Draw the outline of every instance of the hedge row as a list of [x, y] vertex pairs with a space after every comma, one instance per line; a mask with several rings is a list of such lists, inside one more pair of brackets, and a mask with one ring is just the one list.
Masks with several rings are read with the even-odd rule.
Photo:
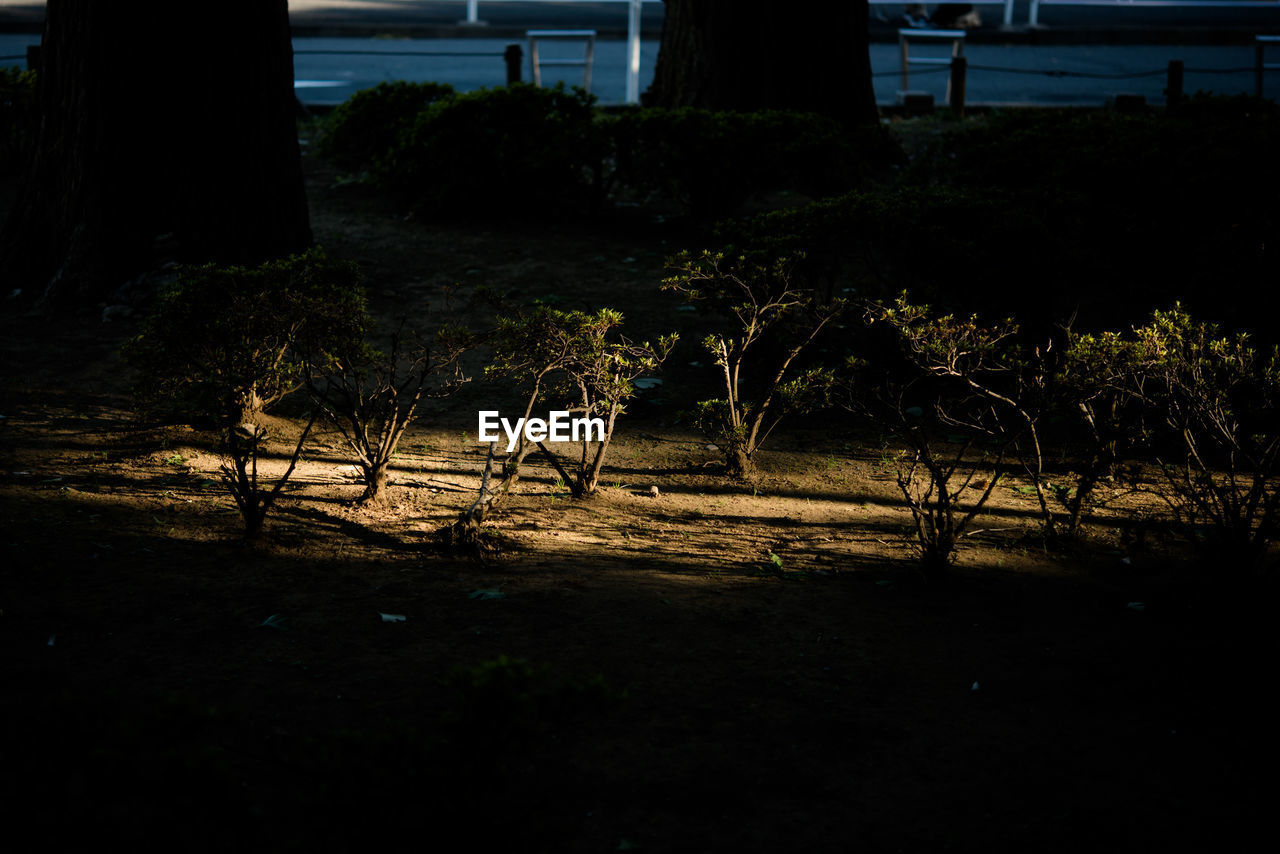
[[518, 85], [459, 94], [437, 84], [395, 83], [360, 92], [329, 116], [320, 151], [343, 169], [365, 173], [377, 186], [404, 195], [426, 213], [499, 215], [537, 211], [597, 211], [610, 204], [651, 206], [711, 218], [738, 211], [753, 198], [779, 192], [795, 192], [818, 198], [863, 186], [902, 158], [896, 144], [882, 128], [849, 128], [829, 118], [807, 113], [776, 111], [737, 113], [687, 109], [627, 109], [605, 113], [583, 90]]
[[933, 149], [917, 155], [896, 186], [861, 190], [804, 207], [721, 224], [719, 237], [738, 251], [768, 255], [806, 253], [803, 275], [881, 299], [906, 289], [928, 301], [957, 309], [1011, 311], [1033, 326], [1077, 314], [1086, 325], [1097, 328], [1122, 323], [1176, 300], [1229, 326], [1257, 327], [1280, 310], [1280, 294], [1274, 286], [1280, 219], [1274, 201], [1280, 182], [1280, 108], [1257, 100], [1200, 97], [1176, 110], [1129, 115], [1093, 110], [1019, 110], [956, 125]]

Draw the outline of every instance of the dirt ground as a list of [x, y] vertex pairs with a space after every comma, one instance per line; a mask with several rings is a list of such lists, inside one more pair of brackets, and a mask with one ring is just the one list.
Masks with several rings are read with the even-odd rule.
[[[725, 482], [707, 440], [678, 423], [679, 408], [711, 388], [696, 343], [700, 317], [656, 289], [673, 233], [632, 223], [463, 227], [416, 222], [308, 160], [316, 241], [365, 268], [373, 312], [386, 321], [443, 312], [446, 292], [485, 284], [573, 307], [619, 307], [634, 337], [684, 332], [659, 387], [645, 392], [621, 423], [599, 497], [573, 501], [538, 460], [493, 521], [487, 559], [444, 552], [437, 534], [474, 496], [484, 456], [474, 434], [477, 409], [511, 407], [507, 388], [477, 379], [447, 403], [430, 405], [400, 445], [387, 509], [354, 508], [361, 487], [337, 434], [316, 435], [258, 545], [240, 542], [238, 514], [218, 479], [217, 436], [185, 427], [143, 424], [133, 415], [120, 347], [137, 319], [3, 317], [0, 623], [5, 824], [32, 823], [56, 851], [121, 839], [144, 849], [364, 850], [381, 843], [432, 849], [573, 852], [1146, 850], [1230, 845], [1269, 815], [1276, 739], [1265, 688], [1275, 657], [1271, 588], [1224, 567], [1197, 564], [1168, 532], [1154, 491], [1108, 496], [1079, 547], [1049, 551], [1036, 536], [1036, 501], [1012, 480], [999, 488], [948, 579], [928, 582], [914, 568], [910, 515], [897, 494], [893, 449], [838, 414], [784, 427], [762, 454], [760, 477], [745, 486]], [[286, 416], [275, 421], [278, 453], [300, 425]]]

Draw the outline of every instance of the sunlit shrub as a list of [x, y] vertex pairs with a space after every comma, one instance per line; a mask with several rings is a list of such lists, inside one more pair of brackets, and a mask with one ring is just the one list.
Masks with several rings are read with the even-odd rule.
[[[719, 387], [725, 397], [699, 402], [693, 413], [693, 423], [723, 450], [728, 477], [741, 480], [754, 474], [755, 455], [784, 416], [825, 406], [834, 376], [829, 368], [818, 365], [803, 366], [802, 358], [821, 334], [846, 308], [844, 300], [823, 300], [816, 292], [794, 285], [792, 275], [793, 258], [778, 258], [767, 266], [706, 251], [699, 253], [681, 253], [668, 261], [669, 273], [662, 286], [692, 302], [704, 301], [730, 318], [720, 331], [709, 333], [702, 343], [716, 366]], [[749, 363], [760, 351], [770, 351], [763, 363]]]
[[1164, 493], [1179, 523], [1193, 535], [1206, 536], [1218, 562], [1249, 570], [1261, 563], [1280, 529], [1280, 351], [1261, 351], [1246, 334], [1226, 335], [1217, 324], [1195, 320], [1179, 306], [1169, 311], [1156, 311], [1150, 323], [1136, 330], [1137, 345], [1150, 356], [1149, 380], [1144, 397], [1155, 418], [1159, 418], [1177, 450], [1177, 458], [1161, 460], [1169, 491]]
[[886, 329], [897, 346], [896, 364], [855, 363], [854, 407], [890, 428], [907, 444], [906, 453], [898, 457], [897, 484], [911, 512], [920, 559], [927, 574], [941, 573], [954, 559], [958, 544], [991, 496], [998, 482], [1011, 470], [1019, 469], [1030, 476], [1049, 530], [1054, 526], [1042, 480], [1042, 455], [1038, 427], [1039, 404], [1034, 351], [1028, 355], [1018, 343], [1019, 326], [1012, 318], [987, 322], [976, 315], [958, 316], [908, 302], [905, 293], [894, 302], [869, 305], [865, 319], [871, 326]]
[[1101, 483], [1118, 479], [1123, 464], [1147, 444], [1152, 416], [1146, 405], [1147, 382], [1155, 353], [1132, 336], [1114, 331], [1080, 334], [1067, 327], [1059, 337], [1060, 345], [1055, 361], [1051, 403], [1064, 423], [1078, 428], [1063, 430], [1061, 438], [1073, 438], [1074, 464], [1078, 474], [1073, 487], [1055, 489], [1054, 494], [1067, 512], [1064, 534], [1075, 537]]
[[636, 393], [635, 379], [658, 370], [674, 345], [675, 335], [664, 336], [653, 343], [636, 343], [621, 335], [622, 314], [607, 308], [591, 313], [539, 307], [499, 318], [491, 337], [495, 355], [485, 374], [515, 384], [522, 407], [510, 413], [519, 418], [541, 417], [551, 411], [565, 411], [575, 418], [599, 419], [604, 430], [585, 433], [567, 443], [570, 451], [563, 454], [550, 443], [530, 440], [521, 432], [514, 446], [502, 451], [508, 441], [506, 435], [490, 445], [478, 497], [450, 529], [449, 538], [453, 544], [476, 544], [480, 526], [500, 501], [518, 482], [523, 462], [531, 453], [542, 452], [575, 498], [591, 497], [598, 489], [600, 476], [619, 416]]
[[357, 504], [385, 504], [389, 468], [404, 434], [424, 399], [447, 396], [466, 381], [458, 362], [471, 345], [469, 332], [447, 324], [430, 340], [405, 332], [403, 326], [393, 335], [388, 351], [380, 352], [357, 339], [340, 346], [321, 365], [305, 364], [307, 389], [313, 401], [343, 437], [354, 456], [365, 488]]

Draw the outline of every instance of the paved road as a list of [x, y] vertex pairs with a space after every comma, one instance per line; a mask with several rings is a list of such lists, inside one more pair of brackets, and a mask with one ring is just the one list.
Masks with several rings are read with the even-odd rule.
[[[1172, 59], [1183, 59], [1187, 69], [1185, 87], [1188, 92], [1200, 90], [1229, 94], [1253, 91], [1252, 48], [1245, 46], [1121, 46], [1108, 45], [1042, 46], [1011, 44], [970, 44], [965, 51], [972, 68], [968, 83], [969, 102], [1074, 105], [1102, 105], [1109, 96], [1120, 92], [1144, 94], [1152, 104], [1162, 102], [1167, 64]], [[356, 90], [387, 80], [445, 81], [464, 91], [504, 83], [506, 69], [500, 56], [508, 41], [500, 39], [435, 40], [295, 38], [295, 75], [301, 100], [312, 105], [338, 104]], [[606, 103], [621, 103], [624, 91], [624, 41], [606, 40], [597, 43], [592, 90]], [[872, 44], [871, 56], [878, 102], [892, 104], [900, 87], [897, 46]], [[26, 45], [39, 40], [32, 34], [0, 34], [0, 56], [22, 56]], [[940, 103], [945, 89], [945, 73], [912, 74], [910, 88], [932, 91]], [[652, 39], [642, 45], [641, 90], [651, 81], [657, 46]], [[1029, 72], [1071, 72], [1092, 75], [1111, 75], [1153, 72], [1150, 76], [1116, 80], [1103, 77], [1052, 76]], [[1280, 98], [1280, 71], [1267, 74], [1267, 96]], [[580, 70], [559, 69], [567, 83], [581, 83]], [[373, 52], [343, 55], [307, 53], [334, 50]], [[399, 54], [418, 51], [447, 55], [407, 56]], [[1236, 68], [1234, 74], [1205, 73]], [[988, 69], [1016, 69], [1024, 73]]]
[[[392, 23], [439, 19], [450, 35], [465, 34], [465, 38], [404, 39], [406, 30], [392, 27], [379, 38], [295, 37], [295, 71], [300, 99], [314, 105], [339, 103], [356, 90], [394, 79], [447, 81], [463, 91], [502, 84], [506, 74], [501, 55], [507, 43], [523, 41], [523, 26], [580, 26], [597, 24], [610, 17], [625, 20], [626, 3], [539, 3], [486, 0], [480, 4], [481, 16], [516, 28], [520, 35], [493, 38], [496, 29], [457, 28], [448, 23], [465, 14], [466, 4], [457, 0], [291, 0], [295, 22], [300, 19]], [[1237, 44], [1203, 45], [1030, 44], [1026, 38], [987, 43], [981, 36], [992, 31], [990, 20], [1000, 11], [995, 7], [981, 7], [989, 22], [965, 49], [971, 66], [967, 96], [971, 103], [1098, 105], [1116, 93], [1138, 93], [1155, 104], [1163, 99], [1164, 71], [1170, 59], [1183, 59], [1187, 68], [1185, 88], [1228, 94], [1253, 91], [1253, 53], [1245, 38], [1233, 38]], [[597, 41], [592, 90], [605, 103], [621, 103], [624, 90], [623, 41], [605, 38]], [[871, 56], [878, 102], [893, 104], [900, 86], [898, 52], [895, 44], [872, 43]], [[40, 37], [32, 33], [0, 33], [0, 56], [20, 57]], [[910, 88], [932, 91], [942, 101], [946, 73], [912, 74]], [[641, 90], [649, 86], [658, 43], [651, 33], [642, 46]], [[30, 15], [42, 15], [43, 3], [0, 0], [0, 18], [19, 9]], [[1267, 72], [1266, 94], [1280, 98], [1280, 72]], [[547, 77], [581, 83], [579, 69]], [[646, 3], [647, 23], [656, 11], [660, 23], [662, 3]], [[373, 53], [319, 54], [310, 51], [353, 51]], [[1105, 75], [1149, 75], [1119, 80]], [[1045, 13], [1069, 11], [1063, 7], [1045, 7]], [[1236, 9], [1236, 23], [1250, 17]], [[565, 44], [556, 49], [570, 52], [575, 48]], [[1135, 11], [1104, 9], [1107, 14]], [[446, 55], [410, 56], [414, 52]], [[875, 11], [897, 11], [887, 5]]]
[[[330, 104], [340, 102], [358, 89], [372, 86], [384, 80], [446, 81], [462, 91], [504, 85], [506, 72], [502, 54], [510, 40], [496, 39], [409, 40], [317, 38], [295, 38], [295, 74], [299, 97], [307, 104]], [[622, 103], [625, 91], [625, 41], [618, 39], [596, 41], [591, 90], [605, 103]], [[581, 59], [584, 53], [583, 42], [546, 42], [539, 46], [543, 58]], [[641, 92], [652, 79], [657, 50], [656, 39], [641, 43]], [[545, 85], [560, 79], [571, 85], [582, 85], [581, 68], [546, 67], [543, 79]], [[308, 51], [354, 50], [371, 51], [366, 55], [313, 54]], [[419, 50], [443, 55], [421, 56], [399, 55]], [[532, 79], [527, 51], [523, 79]]]
[[[382, 31], [426, 31], [455, 28], [467, 15], [467, 0], [289, 0], [291, 23], [299, 33], [311, 34], [340, 30], [348, 34], [369, 34]], [[526, 0], [483, 0], [479, 4], [479, 18], [487, 23], [489, 30], [523, 30], [532, 27], [592, 27], [621, 34], [627, 29], [628, 4], [624, 2], [530, 2]], [[0, 28], [33, 27], [43, 20], [44, 3], [37, 0], [0, 0]], [[642, 21], [645, 30], [656, 36], [661, 27], [664, 6], [661, 2], [644, 2]], [[475, 28], [478, 34], [486, 28]]]
[[[1112, 37], [1146, 39], [1163, 30], [1189, 28], [1218, 31], [1280, 31], [1280, 1], [1272, 8], [1197, 7], [1176, 9], [1124, 6], [1044, 6], [1040, 11], [1040, 23], [1050, 32], [1069, 29], [1073, 38]], [[299, 35], [371, 35], [378, 32], [399, 31], [413, 34], [441, 36], [441, 29], [454, 29], [458, 21], [466, 17], [467, 0], [289, 0], [291, 19]], [[590, 27], [619, 36], [626, 28], [626, 3], [591, 0], [584, 2], [512, 0], [480, 0], [479, 15], [494, 33], [503, 37], [533, 26]], [[43, 19], [44, 0], [0, 0], [0, 30], [35, 29]], [[654, 36], [662, 25], [663, 3], [646, 1], [643, 8], [643, 29]], [[1003, 12], [999, 6], [982, 5], [978, 8], [985, 22], [981, 33], [996, 37]], [[872, 18], [896, 19], [902, 11], [902, 3], [872, 6]], [[1014, 23], [1021, 30], [1028, 20], [1031, 0], [1015, 0]], [[880, 37], [889, 37], [889, 26], [879, 26]]]

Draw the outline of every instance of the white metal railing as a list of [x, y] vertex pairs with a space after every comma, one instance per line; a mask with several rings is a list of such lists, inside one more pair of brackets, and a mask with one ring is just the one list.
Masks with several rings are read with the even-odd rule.
[[1280, 0], [1032, 0], [1027, 24], [1038, 27], [1040, 6], [1078, 6], [1135, 8], [1280, 8]]
[[[639, 103], [639, 82], [641, 43], [640, 35], [641, 9], [643, 3], [663, 2], [660, 0], [504, 0], [504, 2], [598, 2], [628, 3], [628, 15], [628, 30], [626, 55], [625, 102], [631, 104]], [[476, 26], [482, 23], [479, 17], [479, 0], [467, 0], [467, 18], [462, 23]]]

